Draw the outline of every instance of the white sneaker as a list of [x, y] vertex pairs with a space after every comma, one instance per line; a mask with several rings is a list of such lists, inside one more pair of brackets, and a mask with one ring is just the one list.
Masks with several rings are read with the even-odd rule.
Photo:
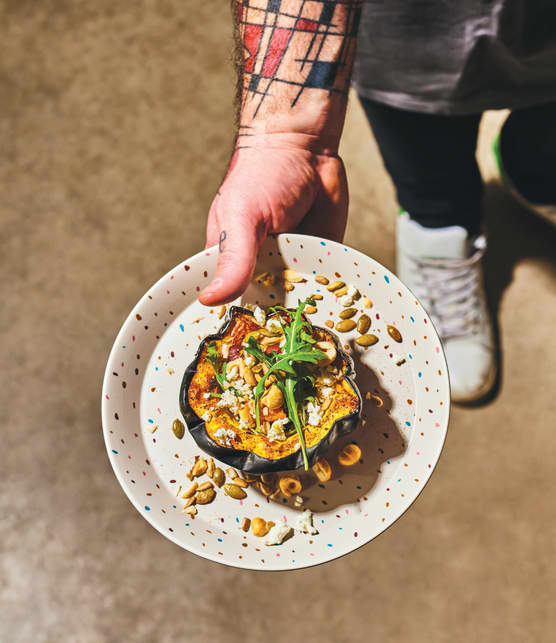
[[466, 230], [459, 226], [439, 228], [427, 228], [410, 219], [408, 213], [403, 213], [398, 217], [397, 234], [397, 274], [419, 299], [431, 317], [443, 344], [448, 364], [452, 400], [456, 402], [472, 402], [484, 397], [492, 387], [496, 379], [497, 367], [491, 320], [487, 308], [483, 284], [481, 260], [486, 248], [486, 240], [483, 235], [471, 240]]

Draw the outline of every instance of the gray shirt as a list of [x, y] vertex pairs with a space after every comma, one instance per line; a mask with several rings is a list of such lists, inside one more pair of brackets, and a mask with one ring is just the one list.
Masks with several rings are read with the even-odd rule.
[[359, 33], [353, 83], [361, 95], [375, 101], [411, 111], [444, 114], [462, 114], [477, 113], [486, 109], [515, 108], [556, 100], [556, 0], [365, 0]]

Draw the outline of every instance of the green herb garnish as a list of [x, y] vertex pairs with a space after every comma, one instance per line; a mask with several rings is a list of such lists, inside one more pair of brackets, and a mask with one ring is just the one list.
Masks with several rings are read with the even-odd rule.
[[226, 372], [226, 362], [222, 360], [215, 341], [207, 345], [206, 357], [213, 367], [217, 381], [222, 389], [223, 391], [225, 388], [223, 383], [227, 381]]
[[[303, 430], [306, 420], [300, 418], [300, 412], [304, 415], [303, 406], [306, 401], [314, 398], [314, 379], [307, 368], [308, 364], [315, 364], [326, 358], [326, 354], [314, 347], [316, 340], [311, 336], [312, 328], [309, 321], [302, 316], [305, 306], [316, 304], [311, 298], [299, 302], [295, 312], [290, 311], [279, 305], [270, 309], [277, 314], [285, 336], [286, 341], [282, 351], [268, 355], [263, 352], [253, 337], [249, 338], [248, 345], [244, 350], [269, 366], [268, 370], [255, 387], [256, 428], [260, 431], [260, 417], [259, 402], [264, 390], [264, 383], [270, 374], [275, 374], [277, 385], [283, 393], [287, 408], [287, 413], [297, 432], [302, 452], [305, 469], [308, 470], [308, 460]], [[281, 313], [286, 313], [289, 323], [285, 324], [281, 317]]]

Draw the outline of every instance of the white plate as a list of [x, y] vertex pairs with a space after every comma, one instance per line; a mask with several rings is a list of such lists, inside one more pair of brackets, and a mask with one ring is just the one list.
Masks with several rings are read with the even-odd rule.
[[[109, 357], [103, 385], [102, 413], [105, 441], [116, 476], [134, 506], [163, 535], [189, 551], [218, 562], [249, 569], [276, 570], [303, 568], [334, 559], [367, 543], [391, 525], [414, 501], [430, 477], [442, 449], [448, 425], [450, 398], [446, 364], [440, 341], [427, 314], [412, 294], [393, 274], [368, 256], [341, 244], [298, 234], [282, 234], [268, 240], [260, 251], [256, 273], [292, 268], [307, 278], [288, 294], [279, 286], [269, 288], [253, 283], [239, 302], [267, 305], [279, 302], [294, 308], [298, 299], [318, 291], [324, 295], [311, 322], [322, 326], [327, 319], [337, 320], [340, 308], [333, 294], [313, 280], [317, 273], [352, 284], [373, 301], [371, 332], [379, 336], [379, 343], [365, 350], [354, 344], [356, 331], [340, 335], [356, 362], [357, 382], [364, 399], [364, 423], [334, 446], [329, 458], [332, 463], [340, 446], [355, 440], [363, 451], [362, 463], [348, 468], [335, 467], [336, 476], [324, 485], [315, 484], [301, 493], [312, 511], [319, 534], [314, 536], [298, 533], [280, 546], [265, 546], [263, 540], [239, 529], [242, 518], [260, 516], [268, 520], [294, 522], [299, 510], [282, 500], [269, 501], [251, 486], [244, 501], [233, 500], [220, 491], [212, 504], [201, 506], [194, 521], [182, 512], [184, 502], [175, 492], [189, 482], [185, 476], [193, 456], [201, 453], [188, 432], [178, 441], [171, 429], [173, 420], [180, 417], [178, 394], [184, 369], [192, 361], [201, 339], [221, 326], [217, 308], [207, 308], [198, 303], [197, 294], [209, 281], [216, 268], [217, 247], [204, 251], [185, 261], [159, 280], [135, 306], [121, 329]], [[395, 343], [387, 332], [387, 325], [394, 325], [402, 334], [402, 343]], [[367, 392], [378, 394], [385, 402], [380, 409], [374, 399], [365, 399]], [[362, 298], [356, 306], [363, 309]]]

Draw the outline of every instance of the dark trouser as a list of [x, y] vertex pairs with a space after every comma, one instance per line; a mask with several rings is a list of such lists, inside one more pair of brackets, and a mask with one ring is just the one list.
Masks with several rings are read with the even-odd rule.
[[[480, 229], [483, 184], [475, 156], [478, 131], [481, 114], [461, 116], [444, 116], [418, 113], [400, 110], [360, 97], [387, 169], [396, 187], [400, 205], [415, 220], [425, 227], [463, 226], [473, 235]], [[512, 111], [502, 128], [500, 147], [504, 169], [520, 193], [531, 202], [539, 204], [556, 204], [556, 102]]]

